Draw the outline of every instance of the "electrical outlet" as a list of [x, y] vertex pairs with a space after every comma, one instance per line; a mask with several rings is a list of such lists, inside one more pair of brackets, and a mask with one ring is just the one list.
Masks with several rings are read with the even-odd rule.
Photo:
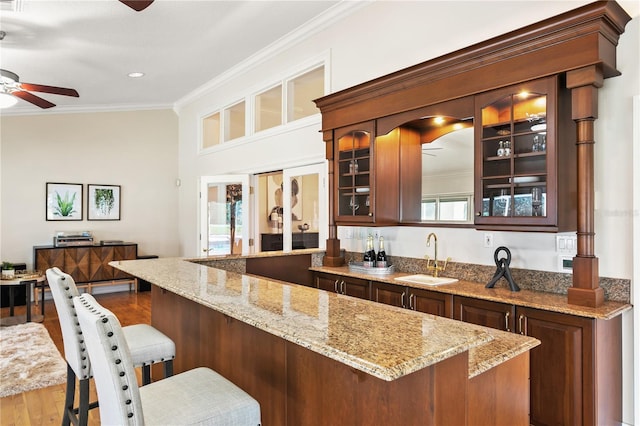
[[484, 236], [484, 247], [487, 248], [492, 248], [493, 246], [493, 234], [491, 233], [485, 233]]

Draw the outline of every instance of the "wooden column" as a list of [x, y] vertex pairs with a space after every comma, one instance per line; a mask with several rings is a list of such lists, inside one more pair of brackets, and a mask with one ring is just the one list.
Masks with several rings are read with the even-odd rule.
[[328, 180], [327, 184], [328, 198], [329, 220], [328, 238], [326, 241], [326, 252], [323, 261], [323, 266], [342, 266], [344, 263], [344, 258], [341, 254], [340, 241], [337, 237], [337, 227], [335, 223], [335, 183], [334, 158], [334, 150], [333, 131], [323, 131], [323, 138], [326, 144], [326, 158], [328, 161]]
[[598, 102], [598, 89], [603, 83], [603, 76], [601, 67], [594, 65], [567, 72], [567, 87], [572, 91], [572, 119], [576, 122], [577, 136], [577, 196], [578, 210], [577, 225], [577, 253], [573, 260], [573, 286], [568, 289], [568, 303], [584, 306], [595, 307], [604, 304], [604, 291], [599, 286], [599, 280], [598, 259], [595, 255], [594, 194], [594, 123], [597, 118]]

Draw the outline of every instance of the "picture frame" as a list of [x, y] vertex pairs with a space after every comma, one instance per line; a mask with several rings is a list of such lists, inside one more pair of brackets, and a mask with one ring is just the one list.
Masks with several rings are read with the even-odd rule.
[[68, 183], [46, 182], [46, 221], [81, 221], [83, 218], [83, 184]]
[[121, 212], [121, 185], [110, 185], [88, 184], [87, 199], [87, 220], [101, 220], [105, 221], [114, 220], [120, 220]]

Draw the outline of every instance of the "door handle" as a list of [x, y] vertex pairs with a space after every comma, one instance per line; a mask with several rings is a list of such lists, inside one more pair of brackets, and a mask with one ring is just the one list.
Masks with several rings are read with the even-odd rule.
[[338, 289], [337, 287], [339, 280], [340, 279], [336, 279], [334, 283], [334, 290], [337, 294], [338, 293]]
[[412, 292], [409, 297], [409, 309], [414, 310], [416, 309], [413, 302], [414, 300], [415, 295]]
[[509, 327], [509, 324], [510, 312], [506, 312], [505, 315], [505, 330], [509, 332], [511, 331]]

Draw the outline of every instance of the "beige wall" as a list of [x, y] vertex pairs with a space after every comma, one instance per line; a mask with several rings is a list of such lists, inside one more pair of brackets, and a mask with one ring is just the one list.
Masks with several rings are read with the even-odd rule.
[[[1, 210], [0, 259], [14, 262], [25, 262], [33, 268], [33, 245], [51, 244], [55, 231], [93, 231], [95, 240], [110, 239], [138, 242], [140, 254], [156, 254], [162, 256], [175, 256], [179, 254], [177, 229], [178, 205], [177, 170], [178, 124], [177, 117], [172, 110], [142, 111], [6, 116], [0, 117]], [[62, 222], [45, 220], [45, 182], [83, 183], [83, 220]], [[86, 211], [87, 184], [104, 184], [121, 185], [121, 221], [88, 221]]]

